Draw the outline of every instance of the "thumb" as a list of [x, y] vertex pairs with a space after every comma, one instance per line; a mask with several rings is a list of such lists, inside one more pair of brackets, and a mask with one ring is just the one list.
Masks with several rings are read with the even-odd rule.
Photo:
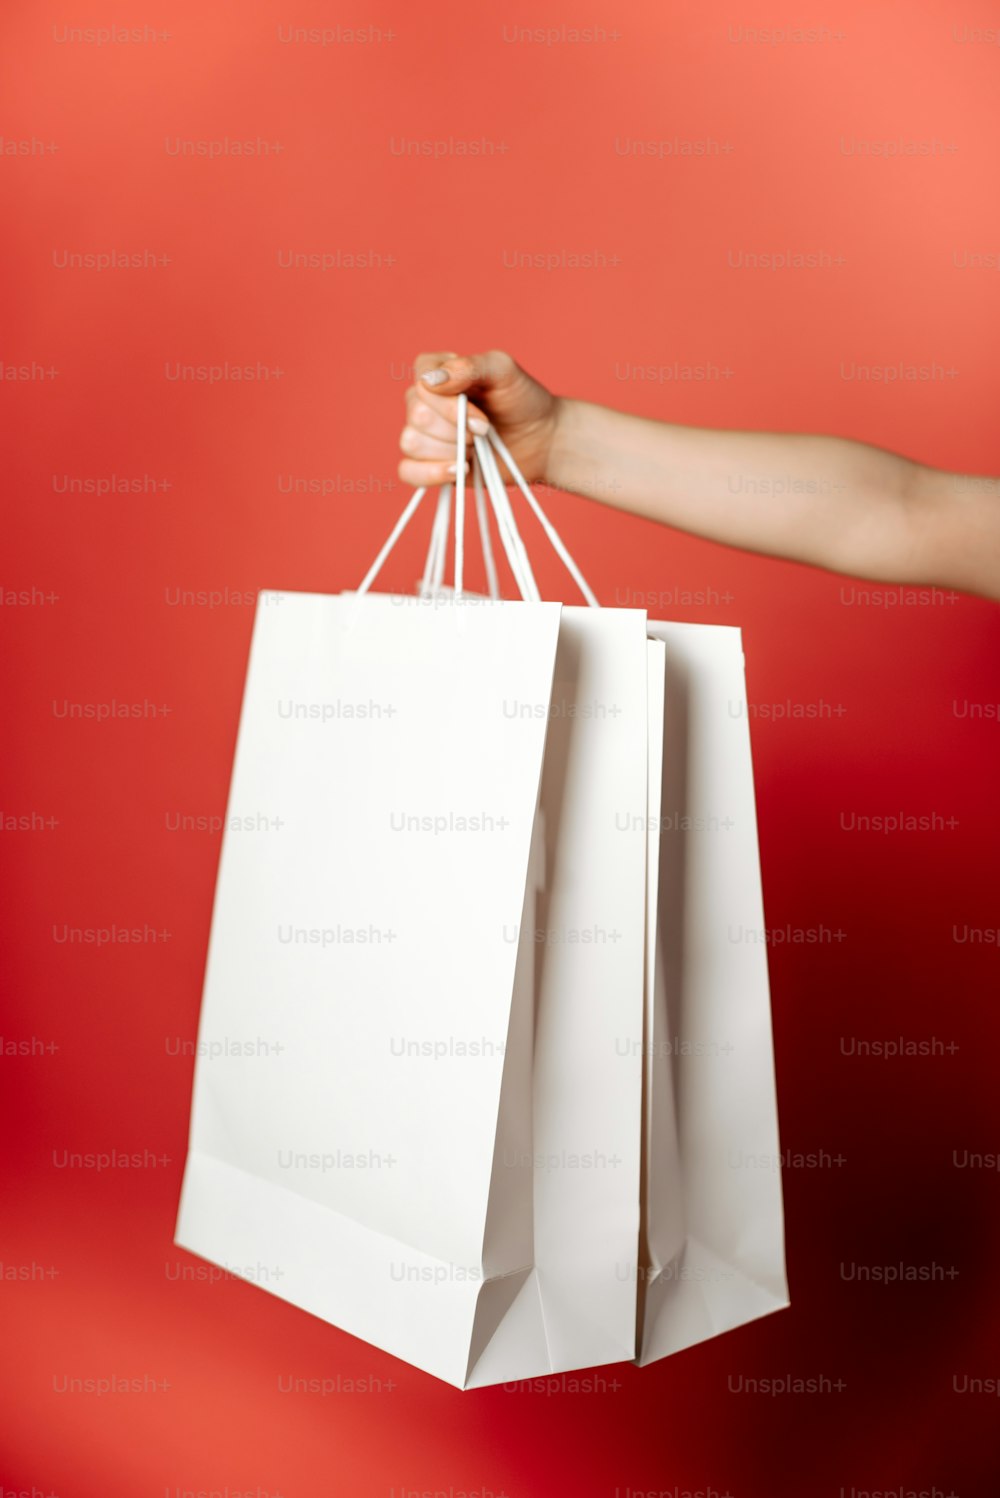
[[494, 387], [510, 376], [515, 364], [508, 354], [492, 350], [486, 353], [467, 356], [451, 355], [428, 356], [429, 367], [420, 370], [418, 377], [422, 384], [443, 395], [456, 395], [473, 387], [486, 388]]

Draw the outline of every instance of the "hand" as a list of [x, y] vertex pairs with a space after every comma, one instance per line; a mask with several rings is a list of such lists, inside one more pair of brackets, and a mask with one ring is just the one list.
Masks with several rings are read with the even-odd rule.
[[406, 392], [406, 424], [399, 439], [403, 456], [397, 469], [401, 482], [414, 487], [437, 486], [454, 480], [458, 394], [468, 392], [468, 428], [484, 436], [489, 421], [510, 451], [528, 482], [544, 480], [559, 409], [559, 399], [519, 367], [509, 354], [495, 349], [478, 355], [462, 356], [452, 353], [423, 353], [415, 361], [415, 382]]

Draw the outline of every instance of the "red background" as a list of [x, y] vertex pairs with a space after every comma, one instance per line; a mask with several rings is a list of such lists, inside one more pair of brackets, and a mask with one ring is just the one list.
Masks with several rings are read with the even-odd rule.
[[[112, 7], [8, 4], [3, 19], [4, 146], [5, 242], [2, 413], [8, 544], [2, 584], [33, 599], [0, 609], [6, 688], [2, 812], [57, 823], [3, 831], [4, 1039], [42, 1049], [0, 1060], [8, 1203], [3, 1219], [2, 1488], [102, 1497], [206, 1489], [306, 1498], [428, 1490], [528, 1495], [701, 1490], [757, 1498], [913, 1489], [972, 1498], [998, 1492], [997, 1399], [957, 1388], [1000, 1373], [997, 1331], [998, 1173], [956, 1166], [964, 1151], [1000, 1150], [996, 1095], [998, 945], [955, 941], [954, 926], [997, 930], [997, 718], [962, 706], [1000, 702], [997, 607], [963, 596], [887, 605], [859, 602], [852, 581], [733, 552], [555, 493], [549, 509], [605, 603], [634, 590], [664, 595], [651, 614], [743, 626], [754, 704], [831, 704], [830, 716], [752, 722], [768, 925], [844, 930], [843, 940], [772, 951], [773, 998], [783, 1146], [844, 1161], [785, 1172], [792, 1309], [646, 1370], [603, 1370], [618, 1383], [591, 1394], [458, 1393], [243, 1283], [178, 1280], [197, 1261], [172, 1247], [193, 1062], [168, 1050], [195, 1035], [219, 836], [168, 831], [167, 815], [223, 815], [252, 616], [249, 604], [176, 606], [174, 590], [339, 589], [355, 586], [407, 495], [394, 480], [407, 365], [421, 349], [505, 347], [555, 390], [690, 424], [837, 432], [964, 473], [1000, 473], [995, 339], [1000, 274], [962, 257], [1000, 253], [998, 47], [961, 32], [998, 23], [986, 3], [740, 12], [710, 0], [572, 10], [397, 2], [344, 14], [311, 0]], [[59, 943], [54, 929], [148, 924], [168, 939], [98, 949]], [[764, 1397], [730, 1392], [739, 1375], [842, 1379], [840, 1392]], [[148, 1151], [169, 1163], [99, 1173], [57, 1167], [62, 1150]], [[940, 1266], [957, 1274], [932, 1283], [863, 1284], [842, 1275], [852, 1263]], [[844, 830], [852, 812], [957, 818], [956, 826], [887, 835]], [[855, 1040], [903, 1037], [959, 1047], [921, 1059], [845, 1056]], [[283, 1395], [281, 1375], [381, 1379], [375, 1394]], [[227, 362], [282, 371], [248, 383], [171, 380], [169, 367]], [[377, 25], [382, 39], [321, 45], [282, 41], [278, 27]], [[823, 252], [832, 263], [780, 272], [733, 268], [740, 251]], [[169, 1384], [146, 1394], [60, 1394], [60, 1380], [117, 1375]], [[370, 269], [293, 270], [278, 265], [282, 252], [380, 255]], [[250, 157], [175, 155], [173, 142], [230, 138], [282, 146]], [[885, 384], [847, 378], [853, 363], [935, 365], [934, 379]], [[63, 253], [145, 252], [168, 263], [104, 271], [61, 265]], [[132, 720], [73, 720], [61, 705], [117, 701], [170, 708]], [[426, 516], [386, 570], [389, 586], [410, 587], [427, 537]], [[170, 35], [99, 46], [62, 29], [111, 22]], [[593, 42], [510, 40], [529, 25], [604, 27]], [[827, 27], [817, 41], [740, 41], [744, 25]], [[139, 493], [62, 492], [65, 477], [150, 479]], [[603, 255], [596, 268], [510, 268], [506, 256]], [[853, 141], [936, 142], [925, 154], [861, 155]], [[559, 566], [535, 546], [544, 595], [563, 593]], [[402, 141], [452, 142], [439, 158], [398, 154]], [[326, 480], [326, 493], [281, 493], [285, 475]], [[622, 379], [632, 365], [662, 367], [656, 379]], [[707, 154], [681, 154], [674, 141], [708, 141]], [[486, 140], [493, 150], [459, 155], [455, 143]]]

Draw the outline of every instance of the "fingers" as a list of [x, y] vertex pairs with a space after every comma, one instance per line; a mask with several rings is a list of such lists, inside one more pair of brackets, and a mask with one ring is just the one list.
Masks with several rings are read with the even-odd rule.
[[407, 424], [403, 429], [400, 439], [400, 449], [403, 454], [412, 458], [449, 462], [454, 462], [456, 453], [456, 426], [449, 426], [440, 418], [434, 418], [440, 421], [446, 432], [450, 430], [450, 436], [441, 436], [433, 435], [413, 424]]
[[[404, 458], [398, 469], [400, 481], [417, 486], [436, 486], [454, 479], [456, 459], [457, 398], [433, 395], [414, 386], [406, 391], [406, 423], [400, 436], [400, 448]], [[467, 409], [469, 431], [484, 436], [489, 424], [481, 410], [470, 402]], [[471, 439], [466, 443], [471, 449]]]
[[[397, 469], [401, 482], [417, 487], [440, 485], [454, 479], [456, 455], [457, 395], [476, 388], [488, 390], [509, 378], [518, 370], [514, 360], [502, 351], [492, 350], [481, 354], [462, 356], [450, 351], [421, 353], [414, 362], [415, 383], [405, 392], [406, 422], [399, 442], [403, 457]], [[468, 429], [474, 434], [485, 435], [489, 428], [489, 419], [479, 406], [467, 400]]]
[[[404, 485], [416, 488], [425, 487], [438, 487], [444, 483], [454, 483], [456, 475], [455, 455], [453, 450], [447, 462], [421, 460], [406, 458], [400, 461], [397, 470], [398, 477]], [[466, 474], [470, 464], [466, 463]]]

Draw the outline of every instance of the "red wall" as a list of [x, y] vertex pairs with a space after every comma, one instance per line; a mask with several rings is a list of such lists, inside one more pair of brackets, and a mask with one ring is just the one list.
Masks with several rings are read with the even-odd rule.
[[[995, 9], [985, 3], [730, 9], [712, 0], [561, 10], [387, 1], [375, 11], [262, 0], [16, 6], [3, 15], [6, 330], [0, 387], [8, 539], [2, 578], [4, 1049], [1, 1077], [8, 1202], [1, 1224], [3, 1489], [90, 1497], [211, 1489], [299, 1498], [435, 1491], [500, 1495], [704, 1493], [779, 1498], [901, 1489], [971, 1498], [997, 1492], [996, 1402], [969, 1381], [997, 1377], [998, 1176], [964, 1152], [997, 1153], [998, 942], [954, 937], [998, 931], [998, 609], [959, 595], [863, 603], [851, 581], [735, 553], [554, 493], [550, 511], [605, 603], [654, 591], [660, 615], [744, 627], [769, 926], [831, 929], [844, 938], [773, 950], [773, 991], [783, 1144], [843, 1161], [785, 1173], [792, 1310], [587, 1394], [457, 1393], [239, 1281], [185, 1282], [172, 1234], [185, 1146], [192, 1060], [168, 1051], [195, 1034], [219, 836], [167, 830], [168, 815], [222, 815], [253, 612], [244, 599], [259, 587], [336, 591], [356, 584], [407, 496], [394, 479], [406, 365], [420, 349], [505, 347], [557, 390], [678, 422], [843, 433], [964, 473], [1000, 473], [996, 378], [1000, 219]], [[146, 926], [167, 938], [97, 949], [58, 942], [61, 927]], [[731, 1392], [740, 1375], [842, 1381], [840, 1391], [768, 1397]], [[62, 1150], [151, 1152], [144, 1169], [60, 1169]], [[375, 1393], [282, 1394], [283, 1376], [375, 1378]], [[847, 831], [853, 813], [934, 815], [931, 831]], [[112, 1376], [168, 1386], [106, 1396], [61, 1393], [62, 1379]], [[380, 257], [369, 268], [283, 269], [282, 253]], [[171, 378], [174, 367], [228, 363], [267, 377], [209, 383]], [[279, 28], [378, 27], [376, 39], [294, 43]], [[857, 1040], [937, 1041], [925, 1057], [849, 1055]], [[929, 1272], [914, 1283], [860, 1283], [844, 1266], [905, 1265]], [[429, 515], [386, 570], [389, 585], [412, 584]], [[741, 251], [819, 255], [818, 268], [734, 267]], [[138, 718], [63, 717], [63, 703], [148, 703]], [[176, 155], [178, 141], [266, 144], [253, 155]], [[854, 365], [930, 367], [925, 380], [858, 381]], [[138, 255], [139, 266], [95, 270], [66, 255]], [[223, 606], [174, 604], [175, 590], [230, 590]], [[136, 27], [137, 39], [99, 44], [72, 27]], [[136, 490], [64, 492], [64, 482], [114, 477]], [[538, 551], [543, 593], [564, 591], [558, 565]], [[820, 704], [820, 716], [775, 716], [767, 704]], [[319, 480], [319, 493], [281, 493], [287, 475]], [[561, 261], [553, 270], [506, 264], [537, 253]], [[744, 39], [752, 24], [787, 29], [770, 42]], [[512, 39], [537, 24], [555, 29], [544, 42]]]

